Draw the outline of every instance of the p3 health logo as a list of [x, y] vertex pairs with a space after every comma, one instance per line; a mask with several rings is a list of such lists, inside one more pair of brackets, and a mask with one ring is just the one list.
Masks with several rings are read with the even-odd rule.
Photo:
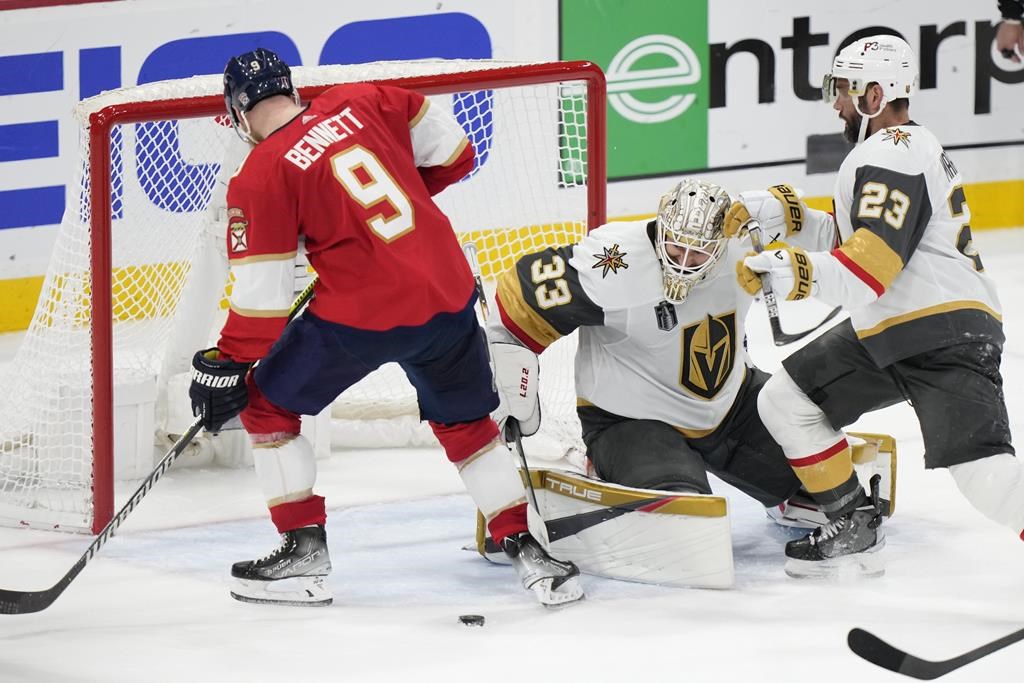
[[[39, 121], [0, 125], [0, 174], [5, 162], [52, 158], [60, 160], [61, 173], [72, 174], [77, 149], [60, 150], [60, 126], [76, 125], [65, 117], [70, 103], [124, 85], [140, 84], [204, 74], [220, 74], [229, 57], [262, 46], [276, 51], [291, 65], [302, 65], [299, 47], [291, 36], [280, 32], [256, 32], [176, 39], [153, 48], [142, 62], [137, 76], [127, 78], [122, 55], [139, 50], [137, 45], [118, 45], [77, 50], [78, 75], [66, 73], [67, 50], [0, 56], [0, 95], [23, 95], [11, 103], [31, 110], [33, 94], [63, 92], [68, 96], [65, 100], [45, 99], [51, 109], [41, 109]], [[381, 60], [436, 58], [487, 59], [493, 55], [490, 34], [479, 20], [465, 13], [440, 13], [427, 15], [369, 20], [342, 24], [320, 47], [318, 64], [359, 63]], [[181, 150], [185, 144], [177, 123], [140, 124], [137, 139], [159, 137], [164, 140], [159, 154], [136, 145], [134, 168], [127, 168], [120, 150], [126, 142], [115, 132], [112, 151], [113, 205], [115, 219], [123, 212], [124, 173], [136, 173], [139, 186], [153, 205], [170, 212], [190, 212], [204, 210], [220, 167], [214, 163], [198, 163]], [[64, 185], [11, 189], [0, 186], [0, 229], [57, 224], [64, 212], [66, 191]], [[468, 133], [478, 152], [477, 167], [486, 162], [493, 130], [491, 115], [493, 99], [490, 90], [454, 97], [454, 113]], [[468, 120], [472, 111], [479, 123], [469, 130]], [[310, 46], [303, 45], [302, 53], [311, 53]], [[155, 181], [174, 177], [175, 183]]]

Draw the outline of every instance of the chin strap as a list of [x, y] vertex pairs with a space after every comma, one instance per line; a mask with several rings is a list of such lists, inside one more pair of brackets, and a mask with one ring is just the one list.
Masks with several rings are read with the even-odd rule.
[[873, 114], [866, 114], [862, 112], [859, 106], [859, 98], [854, 99], [853, 103], [856, 110], [861, 117], [861, 121], [858, 134], [857, 144], [862, 143], [866, 138], [868, 125], [870, 120], [880, 115], [887, 105], [888, 100], [883, 96], [879, 104], [878, 110]]

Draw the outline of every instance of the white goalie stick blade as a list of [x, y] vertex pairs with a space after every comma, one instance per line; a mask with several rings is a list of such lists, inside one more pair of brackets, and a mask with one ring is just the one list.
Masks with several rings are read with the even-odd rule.
[[730, 588], [734, 580], [731, 534], [726, 498], [717, 496], [639, 489], [611, 484], [572, 472], [534, 468], [531, 472], [542, 520], [534, 510], [528, 509], [530, 532], [554, 558], [575, 563], [582, 572], [597, 576], [671, 586], [717, 588]]
[[231, 596], [241, 602], [290, 606], [311, 606], [315, 607], [332, 605], [333, 595], [325, 583], [326, 576], [308, 576], [266, 581], [239, 579], [233, 579]]

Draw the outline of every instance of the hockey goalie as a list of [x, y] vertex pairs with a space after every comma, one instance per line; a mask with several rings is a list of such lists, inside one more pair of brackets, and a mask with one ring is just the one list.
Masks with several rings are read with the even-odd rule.
[[[548, 248], [523, 256], [497, 280], [496, 308], [487, 326], [501, 405], [495, 416], [507, 440], [510, 416], [526, 437], [540, 427], [538, 354], [557, 339], [578, 329], [579, 345], [575, 363], [577, 406], [587, 457], [574, 471], [533, 470], [528, 478], [538, 502], [530, 512], [532, 533], [553, 552], [593, 574], [662, 584], [724, 588], [732, 585], [733, 571], [727, 500], [712, 491], [709, 472], [761, 503], [779, 523], [815, 528], [824, 516], [761, 421], [757, 398], [769, 375], [754, 366], [746, 354], [744, 324], [752, 299], [739, 287], [731, 267], [749, 248], [723, 230], [731, 199], [719, 185], [697, 179], [685, 179], [662, 197], [655, 220], [612, 222], [594, 229], [577, 244]], [[865, 435], [858, 448], [866, 487], [873, 492], [878, 515], [892, 514], [896, 444], [885, 435]], [[791, 242], [813, 241], [819, 230], [791, 234]], [[480, 533], [477, 546], [487, 555], [487, 539]], [[831, 247], [810, 243], [808, 249]]]

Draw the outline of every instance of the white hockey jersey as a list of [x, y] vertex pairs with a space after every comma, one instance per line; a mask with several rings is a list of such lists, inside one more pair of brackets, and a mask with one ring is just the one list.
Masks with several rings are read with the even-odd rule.
[[593, 230], [576, 245], [546, 249], [523, 257], [499, 278], [497, 300], [499, 314], [489, 322], [492, 336], [501, 338], [508, 333], [538, 353], [557, 339], [579, 328], [579, 344], [575, 364], [577, 399], [620, 416], [663, 421], [691, 438], [708, 435], [721, 423], [732, 406], [742, 384], [748, 362], [744, 344], [744, 320], [753, 299], [738, 286], [733, 265], [750, 249], [733, 239], [708, 277], [691, 290], [683, 304], [665, 302], [661, 268], [653, 244], [653, 221], [612, 222]]
[[841, 246], [828, 254], [812, 255], [823, 298], [846, 307], [859, 339], [880, 367], [925, 351], [968, 341], [1003, 344], [1000, 304], [993, 282], [983, 272], [982, 260], [971, 243], [970, 214], [959, 173], [932, 132], [912, 123], [878, 131], [848, 154], [840, 169], [834, 196], [836, 220]]

